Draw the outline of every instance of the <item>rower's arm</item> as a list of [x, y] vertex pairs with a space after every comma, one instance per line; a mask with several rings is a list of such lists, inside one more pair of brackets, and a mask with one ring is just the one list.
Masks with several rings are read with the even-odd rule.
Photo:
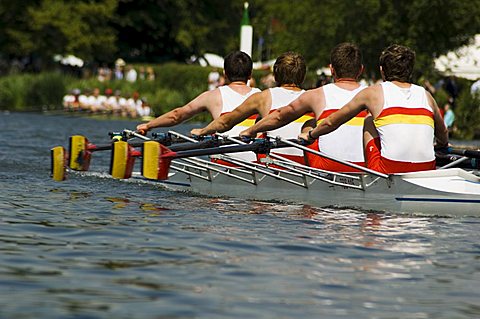
[[354, 117], [363, 110], [366, 110], [369, 100], [369, 94], [370, 90], [368, 88], [358, 93], [352, 100], [336, 112], [332, 114], [326, 118], [318, 125], [313, 129], [307, 133], [302, 133], [299, 137], [302, 139], [309, 141], [316, 139], [320, 136], [327, 134], [335, 130], [340, 126], [348, 121]]
[[239, 106], [230, 112], [221, 116], [202, 129], [195, 129], [191, 131], [191, 135], [205, 135], [212, 134], [216, 132], [225, 132], [229, 130], [246, 119], [255, 114], [261, 113], [265, 107], [271, 100], [270, 93], [267, 91], [263, 91], [252, 95], [248, 98]]
[[279, 108], [275, 110], [258, 122], [253, 126], [239, 134], [242, 136], [255, 137], [257, 133], [269, 131], [276, 129], [285, 125], [299, 118], [306, 113], [311, 111], [310, 105], [302, 100], [303, 95], [297, 99], [286, 106]]
[[137, 130], [145, 132], [157, 127], [168, 127], [173, 126], [179, 124], [188, 119], [201, 112], [208, 110], [207, 106], [212, 103], [212, 95], [213, 91], [208, 91], [201, 94], [191, 101], [185, 105], [172, 110], [146, 123], [137, 126]]
[[447, 147], [449, 142], [448, 135], [448, 128], [447, 128], [443, 119], [441, 115], [437, 104], [435, 100], [431, 95], [430, 93], [426, 92], [428, 101], [431, 106], [433, 110], [434, 116], [434, 126], [435, 132], [434, 132], [436, 139], [436, 146], [439, 147]]

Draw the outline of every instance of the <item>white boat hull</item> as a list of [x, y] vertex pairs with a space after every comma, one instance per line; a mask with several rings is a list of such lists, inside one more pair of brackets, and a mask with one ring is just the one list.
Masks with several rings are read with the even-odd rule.
[[[253, 174], [247, 170], [234, 172], [236, 177], [207, 170], [202, 173], [197, 172], [193, 175], [178, 171], [171, 174], [169, 180], [165, 182], [165, 186], [172, 189], [182, 189], [212, 196], [224, 196], [250, 199], [302, 203], [322, 207], [331, 206], [359, 208], [365, 210], [369, 210], [447, 216], [480, 216], [480, 178], [475, 175], [458, 168], [430, 171], [392, 175], [387, 179], [369, 175], [353, 175], [351, 180], [346, 176], [340, 176], [341, 185], [337, 185], [315, 178], [301, 174], [295, 177], [289, 176], [290, 182], [260, 173], [254, 173], [254, 178], [249, 180]], [[352, 186], [359, 183], [359, 189]], [[353, 178], [360, 178], [359, 182]], [[192, 173], [195, 169], [190, 168]], [[213, 167], [218, 169], [218, 165]]]

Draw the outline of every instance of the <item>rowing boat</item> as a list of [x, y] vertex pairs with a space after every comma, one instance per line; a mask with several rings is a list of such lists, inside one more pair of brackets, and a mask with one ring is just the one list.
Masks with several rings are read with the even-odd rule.
[[[469, 171], [456, 167], [427, 171], [387, 175], [363, 168], [361, 173], [338, 173], [321, 170], [298, 164], [273, 155], [264, 159], [262, 163], [251, 163], [227, 154], [222, 154], [236, 151], [235, 146], [222, 146], [201, 151], [169, 153], [168, 170], [163, 178], [157, 178], [156, 174], [136, 173], [132, 177], [145, 179], [162, 184], [165, 188], [177, 191], [189, 191], [210, 196], [224, 196], [248, 199], [289, 202], [307, 204], [320, 207], [331, 206], [356, 208], [368, 210], [443, 216], [480, 216], [480, 178], [475, 170]], [[277, 138], [276, 140], [288, 145], [315, 152], [295, 143]], [[199, 155], [214, 154], [210, 156], [232, 165], [225, 165], [213, 162], [204, 156]], [[143, 162], [159, 161], [158, 156], [153, 160], [144, 154]], [[112, 151], [112, 163], [116, 162], [114, 153]], [[148, 164], [142, 164], [143, 170]]]

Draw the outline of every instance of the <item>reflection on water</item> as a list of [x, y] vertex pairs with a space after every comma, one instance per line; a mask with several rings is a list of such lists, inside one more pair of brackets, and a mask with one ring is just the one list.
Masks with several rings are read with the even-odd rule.
[[[133, 127], [135, 123], [101, 122], [78, 118], [10, 114], [0, 116], [0, 125], [5, 128], [6, 143], [0, 143], [0, 284], [0, 318], [328, 318], [480, 318], [479, 299], [480, 218], [430, 218], [354, 210], [197, 196], [193, 194], [167, 191], [160, 186], [142, 183], [127, 183], [110, 179], [105, 173], [109, 157], [95, 154], [94, 174], [73, 174], [63, 184], [49, 180], [49, 147], [67, 142], [68, 135], [85, 134], [93, 141], [102, 141], [104, 131]], [[25, 144], [20, 136], [30, 136]]]

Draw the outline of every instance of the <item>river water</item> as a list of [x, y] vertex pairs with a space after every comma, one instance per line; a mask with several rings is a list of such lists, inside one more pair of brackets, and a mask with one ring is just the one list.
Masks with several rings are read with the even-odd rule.
[[[480, 218], [467, 217], [455, 218], [425, 217], [322, 208], [254, 201], [207, 198], [193, 194], [168, 191], [157, 185], [119, 181], [99, 176], [71, 175], [68, 180], [60, 183], [50, 180], [50, 148], [57, 145], [67, 146], [69, 135], [82, 134], [99, 145], [108, 141], [107, 132], [136, 127], [133, 121], [104, 121], [87, 118], [55, 115], [4, 113], [0, 115], [2, 138], [0, 145], [0, 318], [436, 318], [480, 318]], [[91, 170], [108, 170], [109, 153], [94, 153]], [[179, 130], [188, 131], [190, 126], [182, 126]]]

